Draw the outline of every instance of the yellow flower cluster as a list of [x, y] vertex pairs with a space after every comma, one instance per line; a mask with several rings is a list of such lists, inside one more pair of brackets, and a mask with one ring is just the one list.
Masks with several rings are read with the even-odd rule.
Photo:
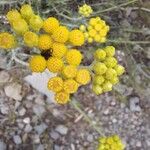
[[122, 142], [119, 136], [117, 135], [112, 135], [114, 136], [107, 137], [103, 137], [99, 139], [99, 145], [97, 149], [98, 150], [124, 150], [125, 148], [125, 146]]
[[80, 14], [84, 17], [89, 17], [93, 12], [93, 10], [90, 5], [84, 4], [83, 6], [79, 7], [79, 14]]
[[118, 75], [119, 76], [123, 74], [125, 70], [123, 66], [119, 65], [117, 61], [114, 56], [115, 54], [115, 48], [112, 46], [108, 46], [103, 49], [100, 49], [96, 50], [94, 56], [96, 60], [96, 62], [93, 67], [93, 70], [95, 74], [93, 78], [93, 91], [98, 95], [104, 93], [102, 92], [107, 92], [112, 90], [113, 85], [117, 84], [119, 81]]
[[100, 18], [101, 17], [97, 17], [95, 18], [91, 18], [89, 21], [87, 26], [83, 25], [80, 26], [80, 32], [81, 30], [84, 34], [84, 36], [88, 43], [91, 43], [95, 41], [95, 42], [102, 43], [106, 42], [106, 37], [109, 30], [109, 26], [107, 25], [106, 25], [105, 21]]

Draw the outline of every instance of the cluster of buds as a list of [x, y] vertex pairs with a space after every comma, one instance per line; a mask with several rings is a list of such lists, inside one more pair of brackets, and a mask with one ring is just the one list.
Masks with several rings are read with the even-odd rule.
[[98, 43], [102, 43], [106, 42], [106, 37], [109, 30], [109, 26], [107, 25], [106, 24], [104, 20], [103, 20], [99, 17], [94, 17], [96, 18], [91, 18], [88, 23], [87, 25], [81, 25], [80, 28], [80, 32], [81, 30], [84, 34], [85, 38], [86, 39], [88, 43], [93, 43], [94, 41]]
[[93, 10], [90, 5], [84, 4], [83, 6], [79, 7], [79, 14], [83, 16], [84, 17], [89, 17], [93, 12]]
[[125, 70], [123, 66], [119, 65], [115, 57], [114, 58], [115, 52], [115, 48], [112, 46], [108, 46], [103, 49], [100, 49], [96, 50], [94, 56], [96, 61], [94, 65], [93, 66], [93, 70], [95, 74], [94, 73], [93, 82], [93, 91], [98, 95], [112, 90], [113, 85], [117, 84], [119, 81], [118, 75], [119, 76], [123, 74]]
[[112, 135], [114, 136], [104, 137], [100, 138], [99, 141], [99, 145], [97, 149], [98, 150], [124, 150], [125, 148], [125, 146], [122, 142], [119, 136], [117, 135]]

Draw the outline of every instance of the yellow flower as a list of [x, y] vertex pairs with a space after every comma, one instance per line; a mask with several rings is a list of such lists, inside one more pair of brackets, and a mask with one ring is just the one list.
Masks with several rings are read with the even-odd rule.
[[67, 79], [69, 80], [64, 81], [64, 87], [63, 88], [66, 93], [75, 93], [78, 89], [79, 85], [76, 81], [72, 79]]
[[50, 57], [47, 61], [47, 68], [48, 68], [50, 72], [56, 73], [61, 71], [63, 67], [63, 61], [60, 59], [54, 57]]
[[100, 85], [96, 84], [95, 83], [92, 87], [93, 92], [97, 95], [103, 94], [102, 93], [103, 91]]
[[113, 85], [117, 84], [119, 81], [118, 77], [116, 76], [115, 76], [109, 80]]
[[21, 17], [20, 13], [16, 10], [12, 10], [7, 13], [7, 18], [10, 24], [11, 24], [15, 21], [21, 19]]
[[84, 85], [88, 84], [91, 80], [90, 72], [86, 69], [82, 69], [78, 70], [76, 77], [76, 81], [81, 84]]
[[118, 76], [122, 75], [125, 71], [125, 68], [122, 66], [118, 64], [118, 66], [117, 64], [114, 68], [117, 73]]
[[86, 31], [86, 29], [85, 25], [80, 25], [80, 29], [79, 27], [80, 31], [82, 31], [82, 32]]
[[107, 92], [112, 90], [112, 86], [111, 82], [107, 81], [106, 81], [102, 84], [102, 88], [104, 92]]
[[107, 46], [104, 50], [105, 50], [107, 57], [113, 57], [115, 54], [115, 47], [111, 46]]
[[98, 34], [97, 33], [94, 37], [95, 42], [100, 42], [101, 40], [101, 36]]
[[2, 33], [0, 33], [0, 48], [7, 49], [9, 49], [15, 47], [16, 41], [15, 43], [15, 39], [13, 35], [6, 32]]
[[75, 77], [77, 73], [77, 69], [76, 66], [70, 65], [68, 65], [64, 67], [62, 73], [66, 78], [74, 78]]
[[56, 93], [55, 97], [55, 101], [59, 104], [65, 104], [69, 102], [69, 97], [71, 96], [67, 93], [63, 91]]
[[92, 6], [90, 6], [86, 4], [82, 5], [84, 6], [79, 7], [79, 14], [80, 14], [84, 17], [89, 17], [90, 15], [90, 13], [91, 15], [93, 11], [91, 7]]
[[100, 85], [105, 81], [104, 77], [100, 75], [98, 75], [94, 76], [94, 78], [93, 83], [96, 84]]
[[42, 27], [43, 25], [43, 21], [39, 15], [33, 15], [29, 21], [29, 24], [32, 29], [33, 30], [39, 32], [39, 31]]
[[55, 30], [54, 31], [52, 35], [53, 40], [57, 42], [63, 43], [67, 42], [67, 41], [69, 37], [69, 30], [64, 26], [60, 26]]
[[44, 31], [48, 33], [53, 33], [59, 26], [59, 22], [56, 18], [52, 17], [50, 17], [44, 21], [43, 26]]
[[45, 58], [39, 55], [36, 55], [32, 57], [31, 58], [29, 61], [29, 68], [30, 68], [32, 72], [43, 72], [46, 68], [46, 62]]
[[92, 43], [93, 42], [93, 38], [89, 37], [88, 40], [89, 43]]
[[38, 46], [38, 35], [33, 32], [28, 31], [28, 33], [27, 31], [24, 35], [24, 41], [26, 45], [30, 47], [34, 47]]
[[105, 78], [109, 80], [117, 76], [117, 72], [113, 69], [112, 68], [108, 68], [105, 74]]
[[81, 62], [82, 58], [82, 54], [80, 53], [81, 52], [75, 49], [72, 49], [68, 51], [66, 55], [66, 60], [70, 65], [74, 65], [78, 66]]
[[26, 4], [22, 6], [20, 10], [22, 17], [28, 20], [34, 15], [34, 13], [31, 6], [27, 4]]
[[24, 19], [19, 19], [13, 22], [13, 28], [16, 33], [19, 34], [23, 35], [23, 34], [29, 30], [28, 25]]
[[96, 34], [97, 33], [96, 30], [92, 29], [90, 30], [89, 31], [89, 36], [94, 37]]
[[53, 77], [49, 79], [48, 84], [47, 86], [49, 90], [52, 90], [54, 92], [60, 92], [63, 88], [63, 82], [62, 78], [58, 77]]
[[97, 23], [97, 19], [95, 18], [91, 18], [89, 22], [89, 23], [91, 26], [95, 26]]
[[53, 42], [52, 50], [53, 48], [52, 54], [54, 57], [61, 58], [66, 54], [67, 50], [67, 48], [64, 44], [55, 42], [54, 44]]
[[95, 72], [97, 74], [101, 75], [105, 73], [107, 69], [106, 65], [104, 63], [98, 62], [93, 66], [94, 73]]
[[102, 61], [106, 58], [106, 52], [104, 50], [100, 49], [99, 49], [95, 51], [94, 55], [97, 60]]
[[51, 48], [52, 46], [52, 40], [50, 36], [46, 34], [44, 34], [39, 37], [38, 47], [43, 50], [47, 50]]
[[105, 64], [108, 68], [112, 68], [112, 67], [116, 66], [117, 62], [117, 60], [113, 57], [107, 57], [104, 62]]
[[80, 46], [84, 44], [84, 39], [85, 41], [84, 37], [84, 34], [79, 30], [75, 29], [71, 31], [69, 35], [69, 39], [72, 45], [76, 46]]

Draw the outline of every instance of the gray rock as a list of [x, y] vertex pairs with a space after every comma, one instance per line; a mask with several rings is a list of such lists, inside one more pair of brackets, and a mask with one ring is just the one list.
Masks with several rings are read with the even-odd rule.
[[45, 108], [43, 106], [36, 104], [35, 106], [34, 104], [33, 111], [36, 115], [41, 117], [45, 111]]
[[30, 118], [28, 117], [27, 117], [23, 119], [23, 122], [27, 124], [31, 123], [30, 122]]
[[35, 100], [35, 103], [41, 105], [45, 105], [45, 103], [43, 97], [40, 95], [38, 95]]
[[34, 127], [35, 131], [40, 135], [41, 134], [46, 130], [48, 126], [44, 123], [42, 123], [39, 125]]
[[6, 144], [2, 141], [0, 141], [0, 150], [6, 150]]
[[31, 132], [32, 130], [32, 126], [29, 124], [28, 123], [25, 127], [24, 131], [27, 133]]
[[61, 147], [60, 146], [55, 144], [54, 146], [54, 150], [61, 150]]
[[0, 108], [1, 113], [4, 114], [4, 115], [9, 113], [9, 109], [6, 105], [2, 105]]
[[60, 137], [58, 133], [54, 131], [50, 132], [51, 139], [52, 137], [55, 141], [56, 140]]
[[44, 146], [40, 144], [37, 148], [36, 150], [44, 150]]
[[93, 142], [94, 139], [92, 134], [89, 134], [87, 137], [87, 141], [92, 142]]
[[15, 143], [16, 144], [21, 144], [22, 142], [22, 141], [19, 135], [15, 135], [14, 137], [13, 135], [13, 140]]
[[40, 143], [40, 139], [39, 134], [38, 136], [37, 134], [33, 136], [33, 142], [36, 144]]
[[58, 125], [55, 130], [59, 133], [63, 135], [66, 135], [68, 132], [68, 128], [66, 126], [62, 125]]
[[139, 112], [141, 111], [141, 106], [140, 108], [139, 101], [140, 101], [138, 97], [131, 97], [129, 100], [129, 106], [131, 111], [136, 112], [136, 111]]
[[19, 115], [20, 116], [24, 116], [26, 112], [26, 109], [24, 108], [22, 108], [18, 111]]

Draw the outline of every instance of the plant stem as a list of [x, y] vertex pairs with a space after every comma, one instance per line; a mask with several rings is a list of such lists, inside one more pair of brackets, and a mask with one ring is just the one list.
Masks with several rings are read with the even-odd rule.
[[109, 40], [108, 38], [107, 42], [111, 43], [124, 44], [132, 44], [130, 45], [139, 44], [150, 44], [150, 41], [131, 41], [117, 40]]
[[29, 64], [25, 62], [22, 61], [16, 57], [13, 57], [13, 60], [18, 63], [24, 66], [29, 66]]
[[79, 106], [77, 103], [80, 103], [78, 102], [74, 99], [71, 101], [70, 102], [70, 103], [79, 113], [83, 115], [86, 121], [98, 132], [101, 136], [105, 136], [102, 132], [100, 128], [94, 123], [93, 122], [90, 117], [88, 117], [85, 113]]
[[122, 7], [133, 3], [139, 0], [131, 0], [133, 1], [129, 1], [119, 5], [108, 8], [97, 12], [92, 15], [95, 15], [99, 13], [103, 13], [106, 12], [111, 11], [120, 7]]

